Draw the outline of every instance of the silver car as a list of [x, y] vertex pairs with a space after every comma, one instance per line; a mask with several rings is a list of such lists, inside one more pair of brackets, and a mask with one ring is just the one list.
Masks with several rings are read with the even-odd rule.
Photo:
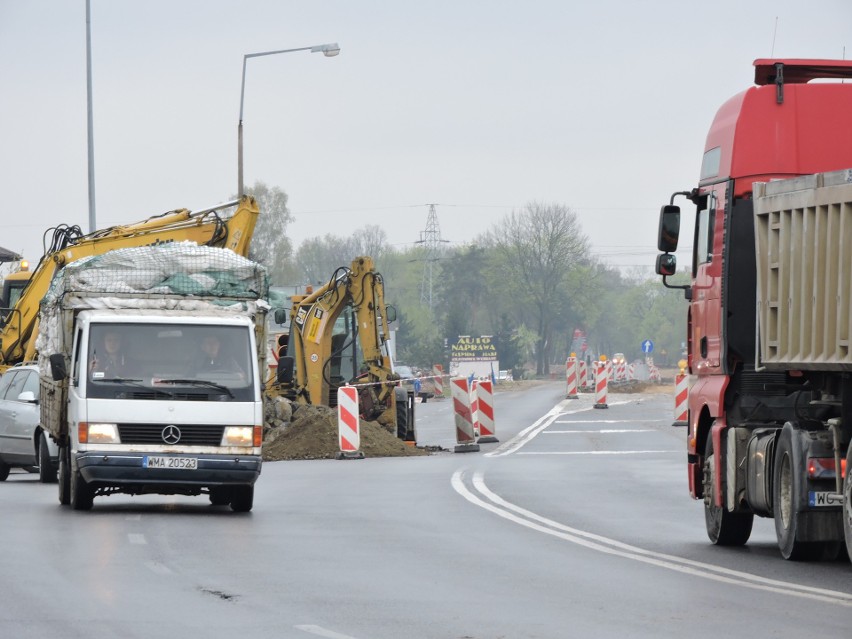
[[38, 467], [40, 481], [44, 483], [55, 482], [57, 478], [58, 458], [58, 448], [39, 426], [39, 373], [37, 365], [19, 365], [8, 369], [0, 378], [0, 481], [4, 481], [8, 476], [11, 468], [19, 467], [31, 470]]

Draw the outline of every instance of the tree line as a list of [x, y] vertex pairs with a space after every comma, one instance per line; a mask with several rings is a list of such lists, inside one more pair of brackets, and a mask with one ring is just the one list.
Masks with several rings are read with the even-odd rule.
[[[664, 288], [658, 277], [639, 279], [627, 276], [595, 259], [575, 212], [563, 204], [532, 201], [495, 222], [490, 229], [461, 246], [440, 248], [437, 255], [421, 245], [400, 249], [390, 246], [383, 228], [368, 224], [346, 237], [330, 233], [310, 238], [295, 248], [287, 237], [287, 227], [293, 220], [284, 190], [258, 182], [247, 191], [257, 198], [262, 212], [253, 236], [250, 257], [268, 267], [271, 285], [290, 286], [324, 284], [335, 270], [360, 255], [370, 255], [384, 279], [386, 301], [396, 306], [399, 323], [396, 338], [397, 358], [413, 366], [447, 365], [448, 345], [460, 335], [489, 335], [496, 341], [501, 368], [512, 368], [516, 373], [541, 376], [564, 364], [566, 356], [585, 345], [590, 356], [623, 352], [629, 361], [642, 356], [641, 341], [653, 339], [656, 364], [675, 366], [686, 338], [686, 304], [681, 291]], [[424, 266], [431, 259], [431, 290], [425, 295]]]

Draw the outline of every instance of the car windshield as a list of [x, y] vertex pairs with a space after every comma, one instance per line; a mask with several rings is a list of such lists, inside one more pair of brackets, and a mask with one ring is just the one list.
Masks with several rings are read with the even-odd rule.
[[250, 401], [254, 395], [254, 389], [250, 332], [247, 326], [220, 326], [185, 324], [98, 324], [90, 326], [89, 347], [85, 363], [89, 397], [152, 399], [181, 398]]

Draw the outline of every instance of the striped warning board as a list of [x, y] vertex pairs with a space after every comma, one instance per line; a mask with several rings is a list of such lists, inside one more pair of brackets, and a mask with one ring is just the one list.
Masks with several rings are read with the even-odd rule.
[[443, 378], [444, 373], [443, 366], [439, 364], [435, 364], [432, 368], [433, 384], [435, 398], [439, 397], [443, 398], [444, 395]]
[[496, 438], [494, 413], [493, 390], [493, 383], [489, 380], [482, 380], [476, 386], [476, 390], [477, 406], [476, 417], [479, 433], [477, 443], [495, 443], [500, 441]]
[[679, 374], [675, 376], [675, 409], [673, 426], [684, 426], [688, 425], [688, 376], [684, 374]]
[[576, 357], [569, 356], [566, 361], [566, 376], [567, 388], [566, 399], [578, 399], [578, 369]]
[[338, 459], [359, 459], [365, 457], [360, 450], [359, 400], [356, 387], [344, 386], [337, 389], [338, 409], [339, 448]]
[[612, 371], [611, 367], [606, 365], [610, 362], [599, 362], [594, 362], [595, 378], [595, 403], [594, 408], [600, 409], [604, 409], [608, 408], [607, 401], [607, 390], [609, 373]]
[[468, 379], [464, 377], [455, 377], [450, 380], [451, 391], [453, 402], [457, 444], [453, 452], [474, 452], [480, 449], [479, 445], [475, 443], [474, 420], [471, 403], [471, 395]]

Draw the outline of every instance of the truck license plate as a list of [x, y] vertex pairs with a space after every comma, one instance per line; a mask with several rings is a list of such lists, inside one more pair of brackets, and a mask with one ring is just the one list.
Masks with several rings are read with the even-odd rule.
[[827, 491], [809, 491], [809, 503], [810, 507], [821, 507], [842, 506], [843, 502], [841, 495]]
[[143, 468], [170, 469], [197, 470], [197, 458], [157, 456], [146, 456], [143, 460]]

